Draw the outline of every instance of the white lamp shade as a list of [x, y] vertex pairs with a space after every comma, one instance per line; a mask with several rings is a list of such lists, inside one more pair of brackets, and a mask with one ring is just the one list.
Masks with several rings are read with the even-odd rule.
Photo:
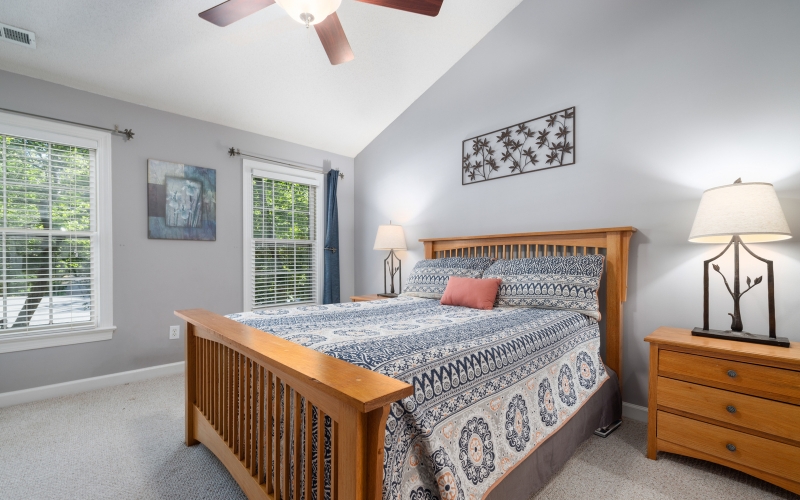
[[276, 0], [279, 5], [288, 13], [291, 18], [305, 25], [306, 21], [300, 16], [303, 14], [310, 14], [314, 18], [307, 24], [314, 25], [320, 23], [331, 14], [337, 10], [341, 3], [341, 0]]
[[402, 226], [396, 225], [380, 225], [376, 237], [374, 245], [374, 250], [407, 250], [406, 242]]
[[790, 231], [773, 186], [768, 183], [735, 183], [730, 185], [722, 186], [706, 190], [703, 194], [688, 241], [703, 243], [726, 243], [735, 235], [739, 235], [742, 241], [747, 243], [776, 241], [791, 238]]

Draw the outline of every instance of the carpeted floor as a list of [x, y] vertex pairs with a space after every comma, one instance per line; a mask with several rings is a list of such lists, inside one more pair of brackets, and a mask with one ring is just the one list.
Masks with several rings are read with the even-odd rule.
[[[55, 399], [0, 409], [0, 499], [244, 499], [240, 489], [214, 456], [203, 445], [187, 448], [183, 443], [183, 376], [172, 376]], [[627, 422], [608, 439], [591, 438], [533, 500], [616, 499], [700, 499], [707, 500], [800, 498], [772, 485], [720, 466], [672, 455], [661, 455], [657, 463], [645, 459], [646, 425], [635, 421]]]

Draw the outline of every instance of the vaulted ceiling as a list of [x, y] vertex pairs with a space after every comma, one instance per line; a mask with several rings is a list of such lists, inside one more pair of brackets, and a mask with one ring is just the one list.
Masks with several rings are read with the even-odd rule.
[[438, 17], [433, 18], [346, 0], [337, 12], [356, 57], [354, 61], [332, 67], [315, 32], [294, 21], [276, 4], [223, 29], [200, 19], [197, 14], [222, 0], [128, 0], [124, 2], [87, 0], [2, 0], [0, 22], [36, 32], [36, 50], [0, 41], [0, 68], [143, 105], [350, 156], [356, 155], [514, 8], [522, 0], [446, 0]]

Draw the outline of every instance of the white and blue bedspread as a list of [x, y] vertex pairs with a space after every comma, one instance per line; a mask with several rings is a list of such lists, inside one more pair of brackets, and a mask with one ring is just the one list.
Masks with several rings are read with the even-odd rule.
[[394, 404], [386, 428], [384, 499], [423, 500], [478, 500], [500, 478], [565, 423], [608, 378], [599, 354], [599, 330], [596, 320], [575, 312], [526, 308], [498, 308], [488, 311], [440, 305], [438, 300], [402, 297], [396, 299], [269, 310], [228, 316], [237, 321], [388, 376], [408, 382], [416, 389], [414, 395]]

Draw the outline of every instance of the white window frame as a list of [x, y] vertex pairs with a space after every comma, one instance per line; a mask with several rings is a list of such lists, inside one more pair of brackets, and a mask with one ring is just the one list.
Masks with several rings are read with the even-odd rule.
[[113, 321], [113, 254], [112, 231], [111, 134], [107, 132], [35, 118], [0, 112], [0, 135], [6, 135], [69, 145], [96, 150], [95, 187], [97, 236], [93, 246], [96, 270], [95, 283], [97, 294], [97, 325], [93, 328], [56, 331], [40, 330], [0, 335], [0, 353], [12, 352], [97, 341], [110, 340], [116, 328]]
[[[244, 297], [243, 311], [253, 311], [253, 285], [252, 265], [253, 255], [252, 251], [253, 239], [252, 229], [253, 225], [253, 190], [252, 179], [253, 175], [270, 178], [276, 180], [310, 185], [316, 188], [316, 237], [315, 264], [316, 281], [315, 300], [316, 305], [322, 303], [324, 277], [323, 273], [324, 221], [324, 175], [322, 171], [316, 172], [299, 168], [293, 168], [266, 162], [243, 159], [243, 256]], [[258, 309], [266, 309], [276, 307], [296, 307], [291, 304], [277, 304], [268, 306], [262, 306]]]

